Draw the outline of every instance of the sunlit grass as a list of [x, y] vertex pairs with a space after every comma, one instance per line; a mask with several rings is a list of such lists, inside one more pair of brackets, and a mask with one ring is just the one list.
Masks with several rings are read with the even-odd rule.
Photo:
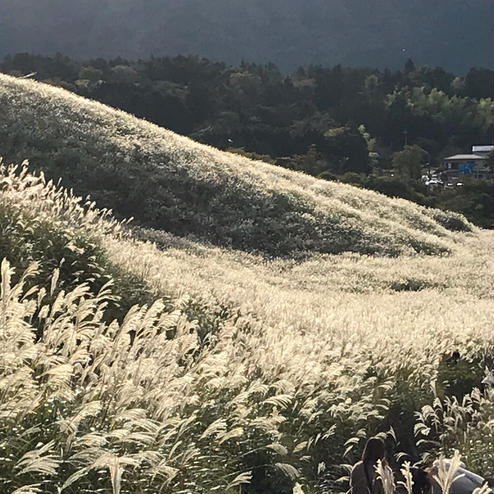
[[[76, 200], [35, 178], [3, 170], [1, 201], [21, 214], [13, 228], [23, 228], [39, 214], [63, 228], [72, 228], [102, 246], [113, 263], [145, 280], [157, 297], [167, 294], [166, 306], [158, 300], [151, 308], [133, 308], [121, 324], [103, 321], [111, 287], [94, 294], [89, 283], [63, 292], [54, 277], [49, 291], [23, 288], [37, 269], [33, 267], [17, 285], [12, 285], [9, 264], [3, 262], [0, 316], [2, 321], [0, 427], [0, 475], [5, 491], [42, 492], [135, 492], [238, 492], [239, 485], [269, 475], [272, 489], [296, 484], [307, 493], [336, 492], [345, 486], [334, 482], [346, 472], [343, 465], [357, 458], [365, 436], [382, 433], [396, 452], [405, 449], [391, 439], [405, 441], [415, 427], [419, 439], [440, 439], [437, 447], [447, 454], [452, 443], [479, 473], [488, 474], [486, 432], [491, 396], [477, 393], [461, 407], [451, 404], [443, 379], [475, 380], [492, 353], [492, 258], [489, 254], [491, 232], [452, 235], [453, 252], [450, 256], [373, 257], [354, 254], [313, 256], [302, 261], [276, 260], [188, 241], [157, 232], [138, 231], [140, 237], [153, 238], [159, 245], [121, 237], [120, 228], [92, 210], [87, 215]], [[444, 357], [459, 349], [465, 376], [444, 365]], [[185, 311], [197, 304], [197, 320], [190, 320]], [[432, 443], [419, 449], [430, 456], [434, 451]], [[217, 314], [216, 323], [210, 326], [211, 314]]]
[[[391, 453], [432, 456], [459, 448], [466, 465], [483, 475], [492, 475], [492, 394], [476, 391], [486, 365], [492, 365], [493, 335], [492, 232], [478, 230], [459, 217], [348, 186], [327, 182], [206, 147], [128, 115], [48, 86], [0, 75], [0, 127], [20, 155], [33, 153], [41, 166], [54, 171], [50, 159], [59, 159], [58, 149], [70, 149], [75, 162], [65, 161], [62, 170], [78, 184], [97, 184], [100, 177], [128, 180], [127, 187], [160, 183], [146, 191], [145, 214], [156, 214], [157, 225], [194, 217], [177, 235], [144, 228], [129, 229], [63, 190], [24, 171], [3, 168], [0, 183], [0, 211], [2, 274], [0, 301], [0, 480], [4, 492], [86, 492], [191, 494], [238, 491], [244, 483], [273, 492], [297, 490], [309, 494], [345, 491], [346, 465], [358, 459], [365, 438], [376, 433], [386, 438]], [[109, 314], [116, 294], [141, 294], [145, 285], [146, 299], [115, 321]], [[444, 228], [452, 219], [466, 231], [459, 233]], [[457, 349], [460, 363], [452, 365], [446, 360]], [[118, 267], [113, 287], [106, 283]]]

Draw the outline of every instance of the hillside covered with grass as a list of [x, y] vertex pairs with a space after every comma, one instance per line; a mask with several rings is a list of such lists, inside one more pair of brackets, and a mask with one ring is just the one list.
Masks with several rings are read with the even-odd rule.
[[[481, 393], [478, 388], [486, 367], [492, 364], [492, 232], [458, 233], [450, 241], [451, 255], [386, 258], [355, 254], [315, 255], [302, 261], [283, 259], [267, 261], [261, 256], [203, 244], [158, 231], [140, 229], [133, 240], [111, 217], [24, 170], [3, 167], [0, 171], [0, 234], [2, 262], [0, 304], [1, 335], [0, 360], [0, 484], [4, 493], [148, 492], [181, 493], [237, 492], [263, 494], [274, 492], [290, 494], [297, 484], [307, 494], [346, 491], [347, 464], [357, 460], [366, 437], [376, 433], [385, 439], [394, 468], [399, 460], [425, 458], [459, 449], [469, 469], [492, 478], [492, 392]], [[462, 355], [458, 363], [447, 363], [454, 350]]]
[[0, 75], [0, 152], [7, 162], [29, 160], [31, 168], [41, 170], [51, 179], [63, 179], [63, 184], [82, 196], [89, 194], [99, 207], [112, 209], [120, 218], [133, 217], [143, 226], [161, 229], [180, 236], [188, 236], [217, 245], [273, 256], [285, 256], [306, 252], [337, 253], [347, 251], [370, 254], [395, 255], [406, 252], [433, 253], [450, 252], [451, 230], [471, 231], [473, 227], [459, 215], [425, 208], [346, 185], [323, 181], [265, 163], [218, 151], [124, 113], [74, 95], [59, 88]]
[[[0, 170], [0, 339], [0, 490], [9, 494], [62, 493], [267, 494], [324, 494], [348, 491], [348, 466], [359, 459], [366, 437], [377, 434], [385, 440], [397, 481], [402, 460], [427, 461], [458, 449], [468, 469], [493, 479], [493, 392], [478, 389], [487, 369], [493, 367], [493, 233], [473, 227], [463, 217], [380, 196], [376, 193], [313, 178], [209, 148], [138, 119], [49, 86], [0, 76], [0, 150], [7, 158]], [[122, 223], [48, 179], [60, 178], [80, 195], [90, 193], [99, 206], [113, 207], [120, 217], [135, 215], [139, 221]], [[18, 165], [26, 157], [30, 168]]]

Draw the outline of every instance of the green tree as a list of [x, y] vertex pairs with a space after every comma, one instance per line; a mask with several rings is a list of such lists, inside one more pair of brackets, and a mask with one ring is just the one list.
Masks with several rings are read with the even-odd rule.
[[422, 166], [426, 161], [428, 154], [424, 149], [416, 145], [406, 145], [403, 150], [393, 153], [392, 162], [394, 167], [403, 178], [411, 180], [416, 180], [420, 179]]
[[103, 71], [94, 67], [85, 65], [79, 70], [78, 78], [84, 80], [88, 80], [92, 82], [95, 82], [102, 79], [103, 77]]
[[327, 161], [336, 165], [334, 172], [341, 174], [348, 172], [363, 173], [369, 173], [371, 169], [370, 166], [368, 144], [361, 132], [357, 129], [347, 126], [330, 128], [326, 131], [323, 139], [318, 147], [319, 150]]
[[378, 167], [379, 159], [379, 154], [376, 150], [376, 139], [372, 137], [365, 127], [362, 123], [358, 128], [358, 129], [362, 136], [365, 140], [367, 144], [368, 154], [369, 158], [369, 162], [372, 168]]

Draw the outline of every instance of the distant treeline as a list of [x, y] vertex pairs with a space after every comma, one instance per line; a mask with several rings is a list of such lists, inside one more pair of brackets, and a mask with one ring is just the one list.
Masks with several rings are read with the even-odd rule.
[[[274, 64], [260, 65], [243, 63], [235, 67], [194, 56], [182, 56], [131, 61], [122, 59], [78, 61], [59, 55], [52, 57], [27, 54], [18, 54], [6, 57], [0, 65], [0, 71], [20, 76], [34, 73], [33, 78], [59, 85], [87, 97], [124, 110], [199, 141], [320, 177], [341, 180], [377, 190], [389, 195], [404, 197], [425, 205], [457, 210], [481, 226], [494, 226], [494, 207], [488, 182], [467, 181], [463, 188], [430, 191], [420, 182], [421, 166], [439, 164], [445, 155], [470, 152], [472, 144], [491, 144], [494, 133], [494, 70], [473, 68], [462, 78], [440, 68], [418, 67], [410, 60], [398, 71], [358, 68], [309, 66], [300, 68], [290, 75], [284, 75]], [[397, 156], [407, 146], [407, 159], [415, 162], [403, 164], [404, 156]]]

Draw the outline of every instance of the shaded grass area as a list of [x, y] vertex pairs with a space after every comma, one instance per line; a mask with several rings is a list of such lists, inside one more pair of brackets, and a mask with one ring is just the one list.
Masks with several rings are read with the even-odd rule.
[[429, 210], [405, 201], [399, 201], [343, 184], [330, 183], [264, 163], [251, 160], [204, 146], [121, 112], [81, 98], [61, 89], [1, 75], [3, 91], [0, 97], [0, 151], [8, 161], [29, 158], [31, 168], [43, 170], [49, 178], [62, 179], [65, 186], [73, 188], [78, 195], [90, 194], [98, 206], [112, 209], [119, 218], [133, 217], [142, 225], [236, 249], [260, 253], [266, 256], [296, 256], [303, 252], [338, 253], [345, 251], [393, 256], [407, 251], [434, 255], [451, 251], [450, 232], [457, 230], [471, 231], [473, 227], [460, 215]]
[[[95, 297], [102, 291], [108, 292], [103, 318], [107, 324], [116, 319], [120, 324], [133, 306], [151, 306], [156, 299], [162, 300], [168, 310], [180, 309], [197, 330], [197, 336], [200, 341], [205, 341], [209, 335], [218, 332], [223, 323], [235, 315], [235, 311], [230, 307], [190, 298], [179, 300], [161, 290], [151, 288], [146, 280], [112, 261], [102, 244], [101, 233], [74, 222], [73, 227], [66, 226], [56, 214], [68, 204], [84, 216], [84, 206], [78, 206], [78, 199], [69, 195], [63, 196], [65, 202], [48, 206], [48, 215], [38, 200], [30, 203], [30, 195], [36, 196], [40, 185], [46, 190], [46, 196], [57, 196], [62, 191], [49, 184], [42, 178], [25, 176], [25, 169], [20, 172], [24, 179], [17, 178], [14, 171], [2, 167], [1, 173], [2, 184], [0, 188], [8, 192], [6, 197], [0, 197], [0, 259], [7, 259], [13, 271], [12, 283], [19, 282], [28, 268], [35, 262], [36, 270], [24, 282], [26, 289], [33, 287], [44, 292], [45, 303], [52, 304], [62, 292], [67, 293], [82, 285], [88, 286], [88, 293]], [[8, 194], [26, 179], [26, 184], [19, 187], [27, 200], [19, 203]], [[41, 337], [42, 322], [35, 318], [33, 324], [38, 326], [37, 338]], [[89, 210], [94, 211], [89, 203]]]

